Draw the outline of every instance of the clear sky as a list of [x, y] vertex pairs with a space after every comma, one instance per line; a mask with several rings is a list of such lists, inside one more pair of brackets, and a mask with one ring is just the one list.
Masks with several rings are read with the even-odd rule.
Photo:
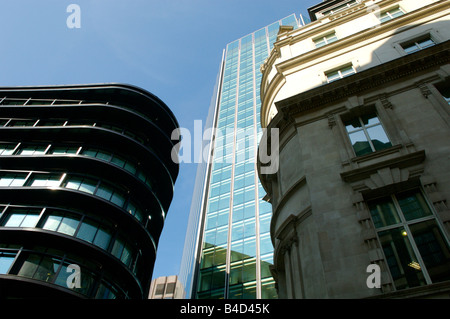
[[[205, 121], [223, 50], [226, 44], [293, 13], [307, 15], [307, 9], [321, 0], [147, 0], [0, 0], [0, 86], [56, 85], [98, 83], [124, 83], [138, 86], [158, 96], [171, 108], [181, 127], [193, 130], [194, 120]], [[175, 195], [169, 210], [159, 246], [154, 272], [154, 277], [178, 274], [182, 253], [197, 164], [182, 164], [175, 188]], [[77, 4], [80, 8], [81, 28], [68, 28], [66, 21], [71, 13], [65, 11], [70, 4]]]

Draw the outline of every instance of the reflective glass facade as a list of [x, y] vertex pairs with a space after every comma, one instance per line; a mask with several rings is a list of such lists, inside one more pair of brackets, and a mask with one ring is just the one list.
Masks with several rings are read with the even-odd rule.
[[58, 298], [99, 299], [147, 299], [159, 239], [173, 194], [174, 184], [178, 175], [179, 165], [169, 156], [177, 141], [170, 139], [170, 133], [179, 126], [169, 108], [153, 94], [137, 87], [121, 84], [94, 84], [92, 85], [0, 88], [0, 137], [0, 299]]
[[[196, 259], [192, 267], [192, 276], [187, 279], [188, 294], [193, 298], [268, 299], [277, 297], [274, 280], [271, 276], [269, 268], [272, 263], [273, 251], [269, 230], [272, 211], [270, 204], [262, 200], [265, 193], [259, 181], [256, 169], [256, 156], [258, 141], [262, 133], [260, 125], [260, 87], [261, 77], [260, 66], [268, 56], [281, 25], [290, 25], [295, 28], [299, 26], [294, 14], [228, 44], [225, 51], [215, 110], [215, 125], [216, 131], [211, 161], [205, 175], [200, 175], [204, 179], [202, 196], [203, 200], [198, 211], [191, 211], [191, 217], [197, 214], [201, 216], [196, 238], [187, 238], [187, 241], [195, 240], [197, 244]], [[189, 266], [182, 264], [182, 272]]]

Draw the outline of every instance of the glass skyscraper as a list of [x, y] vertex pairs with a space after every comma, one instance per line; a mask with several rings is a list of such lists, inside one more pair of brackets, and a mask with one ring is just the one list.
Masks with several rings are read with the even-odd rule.
[[222, 62], [205, 129], [214, 128], [215, 130], [207, 144], [210, 158], [199, 164], [180, 274], [180, 279], [186, 288], [188, 298], [199, 299], [209, 298], [250, 299], [264, 299], [277, 298], [274, 280], [271, 275], [270, 268], [273, 258], [273, 248], [270, 237], [271, 205], [263, 200], [265, 192], [259, 182], [256, 167], [257, 144], [262, 134], [260, 123], [260, 87], [261, 77], [260, 66], [268, 56], [281, 25], [299, 27], [299, 22], [294, 14], [228, 44], [224, 52]]

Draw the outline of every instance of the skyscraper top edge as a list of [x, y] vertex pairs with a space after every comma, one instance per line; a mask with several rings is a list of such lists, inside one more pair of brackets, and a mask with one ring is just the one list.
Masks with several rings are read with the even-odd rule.
[[279, 23], [289, 17], [294, 16], [296, 20], [298, 25], [300, 25], [296, 15], [297, 14], [293, 13], [289, 15], [288, 15], [285, 17], [277, 20], [269, 24], [254, 31], [246, 34], [234, 40], [227, 43], [225, 47], [226, 47], [232, 43], [233, 43], [242, 39], [252, 34], [256, 33], [261, 30], [264, 29], [269, 26], [278, 22]]

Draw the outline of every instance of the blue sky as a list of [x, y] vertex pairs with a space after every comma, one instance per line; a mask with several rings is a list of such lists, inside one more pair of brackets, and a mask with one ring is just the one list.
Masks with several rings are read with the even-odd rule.
[[[157, 95], [171, 108], [181, 127], [193, 130], [194, 120], [205, 120], [222, 54], [226, 44], [293, 13], [307, 15], [307, 8], [321, 1], [319, 0], [296, 1], [292, 0], [74, 0], [67, 1], [61, 0], [2, 0], [0, 4], [0, 86], [56, 85], [69, 84], [118, 82], [136, 85]], [[182, 164], [175, 188], [175, 194], [160, 241], [153, 277], [178, 274], [197, 164]], [[66, 22], [68, 15], [66, 9], [71, 3], [79, 5], [81, 12], [81, 28], [68, 29]]]

